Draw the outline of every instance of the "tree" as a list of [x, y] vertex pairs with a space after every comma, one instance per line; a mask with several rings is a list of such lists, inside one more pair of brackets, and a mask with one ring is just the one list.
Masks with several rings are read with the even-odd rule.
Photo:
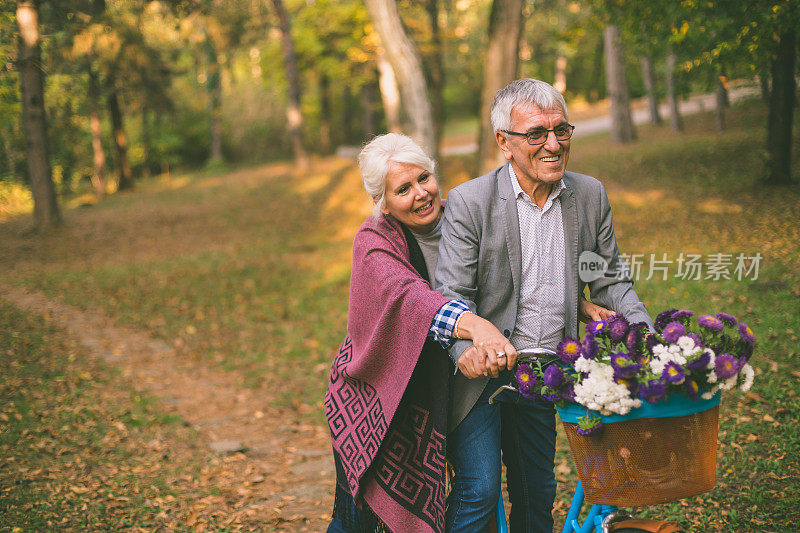
[[792, 182], [791, 167], [792, 129], [797, 88], [795, 74], [797, 39], [797, 30], [793, 27], [785, 27], [777, 37], [778, 45], [778, 50], [772, 65], [772, 87], [769, 105], [769, 114], [767, 139], [768, 167], [769, 173], [766, 181], [772, 185], [785, 185]]
[[291, 31], [290, 21], [282, 0], [272, 0], [282, 38], [284, 57], [284, 66], [288, 83], [288, 98], [287, 115], [289, 134], [291, 138], [295, 157], [295, 163], [300, 171], [307, 171], [310, 167], [310, 161], [305, 148], [302, 136], [303, 118], [300, 107], [301, 91], [299, 74]]
[[478, 172], [480, 174], [496, 166], [501, 159], [490, 118], [490, 111], [495, 93], [516, 78], [519, 59], [519, 43], [524, 19], [522, 13], [524, 0], [493, 0], [489, 19], [488, 42], [484, 63], [483, 84], [481, 94]]
[[379, 72], [379, 82], [382, 101], [386, 118], [388, 131], [397, 133], [401, 132], [401, 97], [394, 70], [382, 50], [378, 51], [377, 64]]
[[23, 108], [23, 121], [27, 146], [27, 157], [29, 177], [34, 201], [34, 219], [36, 228], [40, 231], [59, 224], [62, 220], [53, 185], [49, 156], [44, 98], [43, 78], [41, 70], [41, 58], [38, 3], [30, 0], [22, 0], [18, 2], [16, 14], [19, 31], [19, 39], [18, 66]]
[[433, 123], [433, 115], [428, 93], [428, 89], [419, 52], [404, 30], [395, 2], [391, 0], [365, 0], [373, 23], [380, 38], [381, 43], [398, 81], [403, 102], [410, 121], [410, 136], [418, 142], [428, 154], [436, 153], [435, 129]]
[[95, 193], [99, 200], [105, 195], [107, 185], [106, 180], [105, 155], [102, 143], [102, 130], [99, 101], [100, 97], [100, 87], [97, 75], [89, 64], [88, 74], [89, 78], [89, 89], [87, 95], [89, 101], [90, 111], [90, 125], [92, 137], [93, 157], [93, 171], [92, 182], [95, 189]]
[[622, 143], [633, 142], [636, 138], [636, 132], [633, 125], [623, 49], [619, 39], [619, 28], [613, 24], [607, 24], [604, 30], [604, 44], [606, 56], [606, 79], [611, 105], [611, 117], [612, 121], [611, 132], [612, 141]]
[[683, 125], [679, 109], [678, 98], [676, 92], [676, 84], [675, 80], [676, 72], [677, 57], [671, 46], [667, 53], [666, 62], [666, 70], [665, 74], [666, 84], [666, 94], [670, 127], [673, 132], [679, 132], [683, 130]]

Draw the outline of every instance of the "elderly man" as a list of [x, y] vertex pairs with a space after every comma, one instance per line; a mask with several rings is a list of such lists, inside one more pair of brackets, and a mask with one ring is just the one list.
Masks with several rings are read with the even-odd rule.
[[[546, 82], [530, 79], [516, 80], [496, 94], [490, 115], [498, 144], [508, 163], [449, 192], [434, 284], [446, 297], [464, 300], [473, 312], [491, 321], [511, 341], [507, 348], [472, 346], [469, 341], [457, 341], [450, 353], [459, 370], [453, 379], [447, 452], [455, 473], [447, 513], [448, 532], [482, 531], [489, 522], [499, 494], [501, 449], [506, 469], [511, 503], [511, 531], [551, 533], [553, 527], [552, 510], [556, 486], [553, 470], [556, 431], [553, 405], [529, 401], [516, 394], [504, 393], [490, 406], [486, 400], [500, 385], [508, 382], [517, 349], [535, 346], [555, 349], [564, 336], [578, 336], [579, 301], [587, 284], [593, 301], [625, 315], [630, 321], [652, 323], [623, 266], [614, 234], [610, 205], [603, 185], [593, 177], [566, 171], [573, 126], [569, 124], [566, 104], [561, 94]], [[579, 276], [579, 258], [603, 269]]]

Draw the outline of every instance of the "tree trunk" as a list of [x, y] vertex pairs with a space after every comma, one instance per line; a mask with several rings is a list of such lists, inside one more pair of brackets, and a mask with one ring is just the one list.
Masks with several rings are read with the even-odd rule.
[[104, 149], [102, 143], [102, 127], [100, 115], [100, 89], [97, 75], [90, 64], [88, 71], [89, 78], [88, 98], [90, 111], [90, 126], [92, 137], [93, 159], [93, 169], [92, 182], [97, 198], [100, 199], [105, 195], [107, 179], [106, 172], [106, 161]]
[[284, 63], [288, 84], [288, 93], [287, 114], [288, 128], [292, 143], [296, 168], [303, 172], [310, 170], [310, 160], [303, 142], [303, 119], [300, 106], [301, 98], [301, 91], [299, 74], [289, 18], [282, 0], [272, 0], [280, 28], [283, 43]]
[[207, 85], [210, 99], [210, 158], [209, 162], [213, 164], [221, 162], [223, 158], [222, 149], [222, 130], [221, 126], [222, 108], [222, 91], [219, 58], [215, 45], [207, 35], [205, 42], [205, 48], [208, 67]]
[[377, 59], [377, 64], [379, 72], [379, 85], [388, 131], [398, 133], [402, 131], [401, 120], [401, 99], [398, 85], [394, 70], [388, 60], [383, 50], [379, 48]]
[[332, 149], [331, 128], [331, 107], [330, 80], [325, 73], [320, 73], [319, 84], [320, 111], [321, 115], [319, 137], [319, 148], [323, 154], [330, 154]]
[[6, 130], [0, 128], [0, 136], [2, 136], [4, 149], [9, 170], [9, 175], [13, 177], [17, 177], [17, 161], [14, 152], [11, 138]]
[[606, 76], [608, 93], [611, 101], [611, 138], [613, 142], [624, 143], [633, 142], [636, 138], [636, 134], [632, 120], [623, 49], [619, 39], [619, 31], [616, 25], [608, 24], [604, 30], [604, 43], [606, 55]]
[[726, 127], [725, 107], [729, 106], [726, 84], [726, 79], [723, 75], [719, 75], [716, 80], [715, 101], [715, 126], [717, 131], [724, 131]]
[[768, 65], [763, 63], [759, 69], [759, 82], [762, 100], [768, 104], [770, 97], [770, 90], [769, 69]]
[[675, 75], [677, 58], [674, 52], [670, 49], [667, 54], [666, 69], [666, 92], [669, 115], [670, 129], [674, 132], [682, 132], [683, 126], [678, 104], [678, 99], [676, 94], [675, 81]]
[[566, 76], [567, 58], [563, 55], [559, 55], [556, 59], [556, 65], [554, 79], [554, 86], [560, 93], [564, 94], [566, 90]]
[[478, 142], [478, 174], [482, 174], [502, 162], [502, 156], [497, 145], [495, 134], [491, 125], [490, 112], [495, 93], [515, 79], [517, 75], [520, 36], [523, 24], [523, 0], [493, 0], [490, 14], [487, 49], [484, 61], [484, 71], [481, 98], [480, 130]]
[[652, 62], [648, 55], [643, 55], [640, 59], [642, 70], [644, 85], [646, 90], [649, 115], [650, 119], [650, 123], [656, 125], [661, 124], [661, 117], [659, 111], [655, 85], [655, 77]]
[[442, 49], [441, 34], [439, 26], [438, 0], [426, 0], [425, 5], [431, 25], [431, 50], [428, 56], [427, 67], [427, 78], [430, 89], [430, 98], [433, 116], [434, 139], [433, 144], [434, 150], [430, 155], [435, 161], [439, 161], [439, 150], [445, 118], [444, 113], [444, 99], [443, 95], [444, 83], [444, 67], [442, 55]]
[[369, 84], [364, 84], [361, 88], [361, 100], [364, 113], [364, 119], [365, 137], [368, 139], [376, 135], [377, 131], [375, 121], [373, 86]]
[[768, 132], [767, 147], [769, 172], [766, 182], [772, 185], [784, 185], [792, 182], [791, 165], [792, 129], [795, 103], [796, 87], [795, 68], [797, 37], [796, 30], [792, 26], [779, 34], [778, 52], [772, 64], [772, 88], [769, 103]]
[[387, 57], [397, 77], [404, 105], [410, 121], [409, 135], [415, 139], [428, 154], [435, 154], [436, 146], [432, 111], [427, 86], [420, 56], [416, 47], [406, 34], [404, 29], [394, 0], [365, 0], [373, 23], [376, 29]]
[[36, 2], [22, 0], [17, 4], [16, 17], [19, 28], [18, 53], [18, 66], [23, 113], [23, 122], [25, 133], [28, 170], [34, 204], [34, 222], [37, 230], [41, 231], [58, 224], [62, 221], [53, 184], [49, 156], [41, 63], [40, 37], [38, 23], [38, 6]]
[[341, 98], [343, 114], [344, 119], [342, 125], [342, 132], [344, 139], [344, 144], [349, 145], [354, 143], [353, 122], [352, 118], [353, 116], [351, 99], [352, 95], [350, 85], [346, 84], [342, 88], [342, 93]]
[[[557, 48], [557, 56], [555, 64], [554, 82], [552, 86], [563, 95], [566, 90], [566, 75], [567, 59], [565, 51], [567, 44], [563, 41], [558, 43]], [[557, 24], [559, 34], [564, 34], [566, 30], [566, 19], [565, 15], [568, 9], [566, 0], [559, 0], [557, 10], [558, 15]]]
[[124, 130], [123, 117], [116, 88], [114, 86], [113, 79], [110, 75], [107, 84], [107, 104], [112, 123], [113, 135], [119, 184], [117, 189], [121, 191], [134, 188], [131, 168], [127, 154], [127, 139]]
[[142, 153], [142, 177], [147, 178], [151, 177], [151, 159], [150, 161], [151, 147], [150, 124], [149, 117], [150, 113], [146, 102], [142, 104], [141, 113], [141, 131]]

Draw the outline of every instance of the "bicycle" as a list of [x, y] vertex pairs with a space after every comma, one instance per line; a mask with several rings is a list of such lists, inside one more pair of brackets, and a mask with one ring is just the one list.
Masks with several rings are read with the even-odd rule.
[[[599, 501], [607, 497], [609, 504], [593, 503], [582, 524], [579, 520], [586, 498], [583, 483], [579, 480], [561, 533], [645, 533], [649, 532], [666, 533], [678, 533], [683, 531], [675, 521], [663, 521], [634, 518], [631, 514], [610, 503], [616, 503], [615, 498], [605, 495], [605, 488], [596, 480], [613, 478], [614, 470], [620, 464], [608, 460], [601, 454], [587, 454], [580, 465], [572, 437], [570, 445], [580, 475], [592, 472], [592, 501]], [[701, 481], [691, 487], [681, 486], [672, 487], [657, 495], [658, 489], [666, 486], [665, 481], [675, 485], [675, 480], [661, 473], [659, 477], [650, 477], [656, 480], [651, 490], [651, 497], [641, 504], [634, 503], [629, 506], [647, 505], [680, 498], [704, 492], [713, 488], [716, 462], [716, 421], [719, 398], [719, 393], [711, 400], [693, 401], [679, 397], [657, 406], [647, 404], [626, 416], [614, 415], [603, 419], [608, 424], [635, 421], [652, 424], [654, 419], [663, 419], [662, 424], [676, 424], [672, 420], [681, 420], [694, 416], [703, 416], [715, 423], [706, 433], [707, 441], [713, 435], [713, 461], [706, 460], [701, 469]], [[561, 361], [554, 351], [543, 348], [530, 348], [519, 351], [517, 364], [537, 361], [544, 367]], [[556, 408], [566, 430], [573, 429], [578, 417], [585, 413], [585, 408], [574, 404]], [[502, 494], [496, 507], [496, 525], [498, 533], [508, 533]], [[489, 399], [489, 403], [504, 390], [518, 392], [517, 388], [510, 384], [500, 387]], [[643, 496], [636, 495], [627, 499], [632, 502]], [[654, 455], [651, 448], [643, 451]], [[670, 453], [675, 454], [675, 444]], [[577, 437], [585, 440], [593, 437]], [[667, 434], [671, 428], [667, 426]]]

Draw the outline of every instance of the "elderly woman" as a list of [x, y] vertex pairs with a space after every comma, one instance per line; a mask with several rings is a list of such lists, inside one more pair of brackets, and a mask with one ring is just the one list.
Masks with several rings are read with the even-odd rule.
[[354, 239], [347, 334], [334, 361], [325, 398], [325, 410], [332, 436], [337, 475], [334, 510], [329, 532], [352, 531], [441, 532], [445, 526], [445, 442], [449, 377], [453, 372], [445, 349], [457, 338], [469, 339], [492, 357], [477, 371], [486, 375], [514, 367], [516, 350], [490, 322], [474, 315], [462, 301], [448, 300], [429, 286], [435, 269], [444, 203], [434, 173], [435, 163], [407, 136], [392, 133], [374, 138], [360, 153], [359, 164], [365, 189], [375, 204], [375, 212], [360, 227]]

